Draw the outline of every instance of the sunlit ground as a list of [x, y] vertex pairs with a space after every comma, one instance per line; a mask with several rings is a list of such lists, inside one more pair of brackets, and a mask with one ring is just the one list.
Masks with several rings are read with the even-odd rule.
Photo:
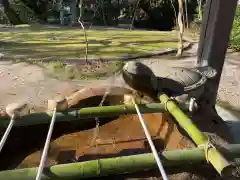
[[[46, 58], [67, 59], [83, 59], [85, 56], [85, 41], [84, 34], [80, 27], [42, 27], [34, 26], [32, 27], [18, 27], [0, 28], [0, 37], [2, 42], [0, 48], [2, 52], [8, 55], [20, 57], [32, 58], [39, 60]], [[89, 47], [88, 52], [88, 58], [110, 58], [116, 56], [122, 56], [145, 53], [150, 51], [154, 51], [169, 48], [177, 48], [177, 31], [170, 32], [148, 31], [112, 30], [97, 29], [99, 30], [88, 29], [87, 34]]]
[[[106, 29], [97, 27], [97, 29], [87, 29], [88, 49], [88, 60], [92, 60], [107, 59], [112, 60], [107, 63], [99, 63], [90, 65], [85, 63], [86, 47], [84, 33], [81, 27], [57, 26], [46, 26], [36, 25], [32, 26], [28, 25], [19, 25], [21, 26], [3, 27], [0, 28], [0, 37], [1, 41], [0, 52], [4, 54], [4, 56], [14, 60], [25, 60], [35, 62], [33, 63], [44, 61], [53, 60], [54, 62], [43, 64], [46, 69], [48, 74], [57, 78], [78, 79], [108, 77], [121, 68], [123, 62], [118, 59], [114, 59], [114, 57], [125, 57], [133, 55], [140, 55], [152, 52], [160, 52], [169, 48], [176, 49], [178, 42], [178, 31], [171, 31], [167, 32], [159, 31], [130, 30], [126, 29]], [[80, 62], [75, 66], [67, 66], [61, 63], [62, 60], [74, 60], [74, 62]]]

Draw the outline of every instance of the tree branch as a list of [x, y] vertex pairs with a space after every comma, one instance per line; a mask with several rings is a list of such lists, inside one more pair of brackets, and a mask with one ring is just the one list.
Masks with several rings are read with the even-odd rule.
[[84, 26], [82, 22], [81, 21], [81, 15], [78, 20], [79, 24], [80, 22], [81, 27], [84, 32], [85, 42], [86, 46], [85, 51], [85, 61], [88, 65], [89, 64], [88, 59], [88, 43], [87, 34]]

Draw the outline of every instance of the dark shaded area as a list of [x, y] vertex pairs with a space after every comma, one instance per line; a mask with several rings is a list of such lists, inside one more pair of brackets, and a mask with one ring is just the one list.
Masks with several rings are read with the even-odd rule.
[[56, 160], [57, 164], [61, 164], [70, 163], [76, 161], [76, 151], [74, 150], [68, 150], [64, 151], [60, 151], [58, 155]]
[[8, 18], [8, 20], [9, 20], [11, 24], [15, 25], [22, 24], [22, 21], [21, 21], [19, 16], [17, 14], [11, 7], [8, 0], [1, 0], [1, 2], [4, 8], [4, 12]]
[[[139, 28], [147, 29], [149, 30], [153, 29], [163, 31], [171, 31], [176, 25], [176, 18], [174, 10], [175, 7], [176, 13], [178, 13], [178, 4], [177, 0], [172, 0], [173, 4], [172, 5], [171, 1], [166, 0], [162, 0], [158, 5], [153, 6], [149, 0], [141, 0], [139, 5], [140, 9], [144, 11], [146, 13], [143, 15], [140, 14], [140, 18], [139, 19], [134, 21], [134, 27]], [[194, 14], [196, 14], [197, 2], [195, 1], [190, 0], [189, 2], [188, 0], [188, 21], [191, 22], [194, 18]], [[184, 10], [185, 12], [185, 7]]]
[[232, 106], [229, 102], [223, 101], [217, 101], [217, 105], [223, 108], [231, 114], [231, 115], [236, 117], [237, 118], [235, 119], [227, 119], [227, 122], [225, 122], [229, 127], [230, 128], [232, 133], [235, 135], [234, 142], [235, 143], [240, 143], [239, 135], [240, 133], [239, 128], [240, 130], [240, 121], [236, 121], [236, 119], [239, 119], [240, 119], [240, 109], [238, 109]]
[[201, 107], [201, 108], [198, 113], [194, 114], [193, 119], [194, 122], [199, 129], [203, 132], [207, 132], [215, 134], [220, 138], [224, 140], [229, 143], [234, 143], [234, 140], [230, 130], [226, 124], [223, 120], [216, 112], [214, 109], [210, 109], [206, 107]]
[[163, 86], [162, 87], [162, 91], [168, 95], [170, 97], [179, 95], [183, 93], [184, 91], [184, 87], [181, 83], [171, 79], [162, 77], [157, 77], [159, 83], [161, 83], [165, 85]]
[[100, 159], [105, 158], [111, 158], [123, 156], [137, 155], [138, 154], [147, 153], [151, 152], [151, 150], [141, 149], [143, 148], [139, 148], [135, 149], [127, 149], [123, 150], [116, 154], [89, 154], [82, 156], [79, 157], [77, 161], [80, 162], [84, 162], [84, 161]]
[[[158, 2], [153, 2], [149, 0], [140, 0], [139, 3], [136, 0], [132, 1], [115, 1], [105, 0], [103, 5], [101, 1], [89, 1], [83, 2], [83, 7], [82, 11], [83, 13], [82, 20], [86, 22], [90, 22], [94, 25], [109, 26], [118, 26], [122, 21], [128, 24], [132, 21], [133, 14], [135, 14], [135, 19], [133, 24], [135, 28], [139, 28], [159, 30], [165, 30], [163, 31], [171, 30], [175, 25], [176, 19], [175, 15], [174, 8], [176, 9], [176, 13], [178, 13], [178, 4], [177, 0], [172, 0], [173, 4], [167, 0], [162, 0]], [[59, 13], [60, 3], [52, 0], [47, 1], [41, 0], [36, 1], [24, 0], [17, 0], [13, 3], [20, 4], [26, 8], [21, 9], [21, 11], [31, 11], [33, 16], [37, 19], [38, 22], [44, 24], [48, 23], [48, 18], [54, 18], [53, 23], [57, 23], [60, 24], [59, 19]], [[9, 7], [10, 0], [3, 0], [7, 6], [5, 6], [5, 13], [9, 19], [12, 24], [17, 24], [28, 23], [20, 20], [21, 18], [17, 10], [12, 7], [11, 3]], [[196, 13], [197, 2], [190, 0], [188, 2], [188, 19], [190, 23], [193, 20]], [[79, 5], [80, 1], [77, 1], [76, 8], [76, 15], [79, 15]], [[70, 2], [67, 0], [62, 3], [69, 6]], [[123, 15], [122, 12], [124, 12], [124, 18], [118, 18]], [[137, 9], [140, 13], [133, 13]], [[89, 5], [91, 4], [96, 6], [93, 8]], [[23, 21], [29, 17], [25, 17], [22, 20]], [[136, 9], [136, 4], [139, 4]]]
[[38, 18], [38, 19], [42, 21], [42, 22], [47, 21], [47, 17], [49, 13], [48, 12], [49, 5], [51, 2], [51, 0], [47, 3], [46, 1], [42, 0], [30, 1], [32, 0], [18, 0], [20, 1], [30, 9], [31, 9]]
[[[174, 25], [175, 25], [174, 20], [171, 19], [171, 21], [166, 22], [165, 17], [164, 20], [165, 21], [157, 20], [154, 18], [150, 18], [146, 20], [138, 21], [134, 22], [134, 27], [138, 29], [154, 30], [155, 28], [155, 30], [166, 31], [171, 31], [173, 29]], [[161, 21], [161, 23], [160, 23], [157, 21]]]

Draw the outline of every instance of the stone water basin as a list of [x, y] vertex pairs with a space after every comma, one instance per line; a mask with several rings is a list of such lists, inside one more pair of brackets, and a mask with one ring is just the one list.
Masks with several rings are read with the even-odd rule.
[[[85, 124], [81, 124], [80, 121], [76, 123], [66, 122], [58, 122], [55, 126], [46, 165], [49, 165], [89, 160], [99, 158], [127, 155], [147, 152], [151, 152], [147, 141], [137, 115], [124, 115], [119, 117], [109, 118], [101, 118], [100, 123], [99, 132], [96, 138], [93, 138], [95, 130], [96, 123], [95, 119], [89, 120], [89, 123]], [[45, 124], [43, 125], [30, 126], [28, 127], [14, 128], [3, 150], [0, 155], [1, 162], [0, 167], [2, 170], [7, 169], [33, 167], [37, 167], [39, 164], [42, 151], [46, 137], [49, 125]], [[180, 149], [193, 146], [192, 142], [180, 133], [174, 122], [167, 113], [155, 113], [151, 114], [145, 114], [143, 117], [147, 124], [148, 129], [154, 140], [157, 150], [170, 149]], [[100, 87], [96, 88], [86, 88], [76, 92], [75, 95], [75, 99], [72, 99], [69, 104], [70, 107], [83, 107], [98, 106], [106, 91], [106, 87]], [[112, 87], [103, 104], [104, 105], [116, 105], [126, 103], [126, 97], [132, 94], [132, 90], [122, 87]]]

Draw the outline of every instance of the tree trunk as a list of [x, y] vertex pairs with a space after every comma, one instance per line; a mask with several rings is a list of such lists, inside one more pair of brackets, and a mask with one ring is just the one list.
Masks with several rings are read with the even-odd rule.
[[188, 13], [188, 5], [187, 7], [188, 3], [188, 0], [185, 0], [185, 15], [186, 19], [185, 17], [186, 25], [187, 30], [189, 27], [189, 23], [188, 18], [189, 20]]
[[178, 8], [179, 6], [178, 18], [179, 34], [179, 41], [178, 50], [176, 55], [177, 57], [181, 57], [183, 52], [183, 35], [184, 31], [183, 16], [183, 4], [182, 0], [178, 0]]
[[202, 0], [197, 0], [198, 4], [198, 18], [201, 22], [202, 18]]
[[78, 7], [79, 5], [79, 19], [82, 20], [83, 10], [83, 0], [79, 0]]
[[38, 1], [26, 0], [18, 0], [20, 1], [26, 6], [33, 11], [38, 19], [45, 22], [46, 21], [47, 21], [48, 4], [47, 1], [43, 3], [44, 2], [40, 1], [42, 3], [38, 4], [36, 2]]

